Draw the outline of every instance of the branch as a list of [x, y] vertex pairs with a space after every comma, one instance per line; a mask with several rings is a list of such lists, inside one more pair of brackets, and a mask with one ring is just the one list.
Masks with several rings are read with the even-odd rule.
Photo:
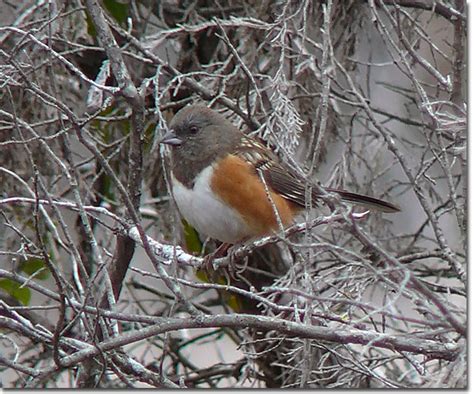
[[[106, 340], [61, 359], [61, 364], [64, 368], [76, 365], [101, 353], [111, 351], [130, 344], [169, 332], [184, 329], [220, 328], [224, 327], [236, 329], [252, 328], [265, 331], [276, 331], [282, 334], [292, 337], [304, 338], [341, 344], [357, 344], [388, 349], [399, 352], [410, 352], [416, 354], [422, 354], [432, 359], [454, 360], [465, 349], [454, 343], [440, 343], [435, 341], [419, 339], [412, 335], [401, 336], [389, 335], [377, 332], [353, 329], [354, 330], [340, 330], [333, 327], [310, 326], [272, 317], [257, 316], [244, 314], [238, 315], [211, 315], [189, 316], [185, 318], [164, 318], [161, 323], [138, 330], [128, 332], [111, 339]], [[42, 380], [59, 369], [55, 366], [51, 366], [40, 371], [40, 375], [27, 385], [33, 387], [37, 379]]]
[[[86, 0], [87, 7], [96, 29], [99, 40], [104, 48], [110, 63], [113, 74], [117, 81], [121, 92], [133, 109], [128, 162], [128, 175], [127, 190], [135, 211], [138, 212], [140, 203], [143, 163], [142, 151], [143, 147], [144, 117], [144, 102], [131, 78], [119, 47], [107, 23], [102, 9], [96, 0]], [[109, 267], [109, 272], [114, 298], [118, 300], [123, 281], [134, 252], [134, 243], [125, 237], [118, 237], [113, 262]], [[114, 301], [109, 297], [109, 303]]]
[[[252, 253], [255, 249], [287, 239], [291, 235], [302, 232], [306, 230], [332, 222], [343, 221], [344, 217], [340, 214], [334, 214], [327, 216], [319, 217], [308, 223], [299, 223], [288, 228], [282, 233], [263, 237], [257, 240], [243, 245], [238, 245], [229, 255], [214, 260], [212, 264], [214, 269], [226, 266], [230, 263], [232, 259], [240, 259]], [[165, 244], [156, 241], [149, 236], [145, 236], [151, 251], [162, 264], [169, 265], [174, 259], [179, 265], [186, 266], [190, 266], [196, 268], [200, 268], [204, 262], [204, 258], [191, 255], [184, 251], [180, 246]], [[133, 226], [128, 229], [126, 235], [142, 246], [143, 243], [137, 228]], [[351, 213], [351, 218], [355, 220], [360, 220], [366, 217], [368, 213], [367, 211], [362, 213]]]
[[415, 8], [429, 11], [433, 11], [437, 14], [451, 21], [458, 18], [466, 22], [466, 16], [462, 13], [452, 7], [447, 6], [436, 0], [432, 1], [424, 0], [375, 0], [375, 2], [379, 7], [382, 2], [387, 5], [396, 5], [408, 8]]

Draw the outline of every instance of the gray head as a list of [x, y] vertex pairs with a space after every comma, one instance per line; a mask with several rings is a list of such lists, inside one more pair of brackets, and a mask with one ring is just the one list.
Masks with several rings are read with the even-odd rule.
[[170, 129], [160, 142], [172, 146], [173, 172], [177, 179], [184, 183], [188, 186], [192, 186], [194, 178], [199, 172], [210, 164], [216, 159], [224, 156], [232, 151], [238, 143], [242, 135], [236, 126], [235, 126], [223, 116], [217, 112], [203, 105], [190, 105], [180, 110], [174, 117], [169, 126]]

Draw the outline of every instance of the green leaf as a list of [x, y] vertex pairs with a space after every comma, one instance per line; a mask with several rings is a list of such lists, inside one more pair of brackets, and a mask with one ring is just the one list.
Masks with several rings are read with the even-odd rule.
[[182, 222], [184, 229], [184, 235], [186, 246], [189, 252], [196, 253], [200, 253], [202, 248], [202, 244], [199, 238], [198, 232], [186, 221], [183, 218]]
[[86, 18], [87, 30], [88, 34], [92, 37], [96, 37], [97, 36], [97, 32], [95, 26], [89, 13], [86, 10]]
[[121, 25], [125, 25], [126, 21], [128, 17], [128, 12], [129, 6], [128, 2], [119, 1], [115, 0], [103, 0], [103, 4], [112, 17]]
[[23, 287], [23, 288], [16, 282], [9, 279], [0, 279], [0, 289], [3, 289], [7, 293], [24, 305], [28, 305], [30, 301], [31, 297], [31, 292], [29, 288]]
[[[103, 4], [105, 8], [108, 12], [120, 25], [124, 26], [128, 17], [129, 13], [129, 6], [128, 2], [123, 2], [115, 0], [103, 0]], [[92, 37], [97, 37], [97, 32], [95, 26], [89, 13], [86, 10], [86, 18], [87, 30], [88, 34]]]
[[102, 193], [105, 197], [107, 199], [110, 201], [116, 201], [113, 185], [113, 183], [109, 175], [104, 174], [103, 177], [103, 184], [101, 190]]
[[34, 275], [35, 279], [44, 280], [48, 279], [50, 274], [49, 270], [46, 266], [44, 260], [37, 258], [32, 258], [23, 262], [20, 266], [20, 270], [30, 276]]

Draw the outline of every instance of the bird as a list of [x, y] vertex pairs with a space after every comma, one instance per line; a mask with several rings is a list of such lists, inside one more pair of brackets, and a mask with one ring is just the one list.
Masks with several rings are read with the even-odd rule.
[[[188, 223], [196, 229], [199, 233], [227, 244], [234, 244], [258, 237], [269, 235], [283, 227], [287, 227], [294, 223], [295, 218], [306, 206], [306, 190], [304, 177], [283, 163], [273, 151], [257, 139], [247, 135], [220, 113], [202, 104], [191, 104], [179, 110], [169, 124], [168, 131], [159, 142], [171, 147], [170, 181], [173, 197], [180, 213]], [[395, 204], [376, 198], [343, 190], [325, 187], [326, 192], [338, 194], [343, 201], [358, 204], [387, 213], [399, 212], [400, 208]], [[323, 198], [317, 188], [313, 188], [311, 197], [313, 206], [320, 204]]]

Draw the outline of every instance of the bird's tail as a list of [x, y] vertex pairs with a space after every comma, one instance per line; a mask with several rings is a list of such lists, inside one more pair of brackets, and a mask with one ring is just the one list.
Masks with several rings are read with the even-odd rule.
[[399, 212], [401, 209], [396, 205], [392, 203], [379, 199], [369, 196], [331, 188], [326, 188], [326, 191], [336, 193], [340, 195], [342, 200], [345, 201], [365, 206], [368, 208], [374, 208], [378, 210], [386, 213], [390, 213]]

